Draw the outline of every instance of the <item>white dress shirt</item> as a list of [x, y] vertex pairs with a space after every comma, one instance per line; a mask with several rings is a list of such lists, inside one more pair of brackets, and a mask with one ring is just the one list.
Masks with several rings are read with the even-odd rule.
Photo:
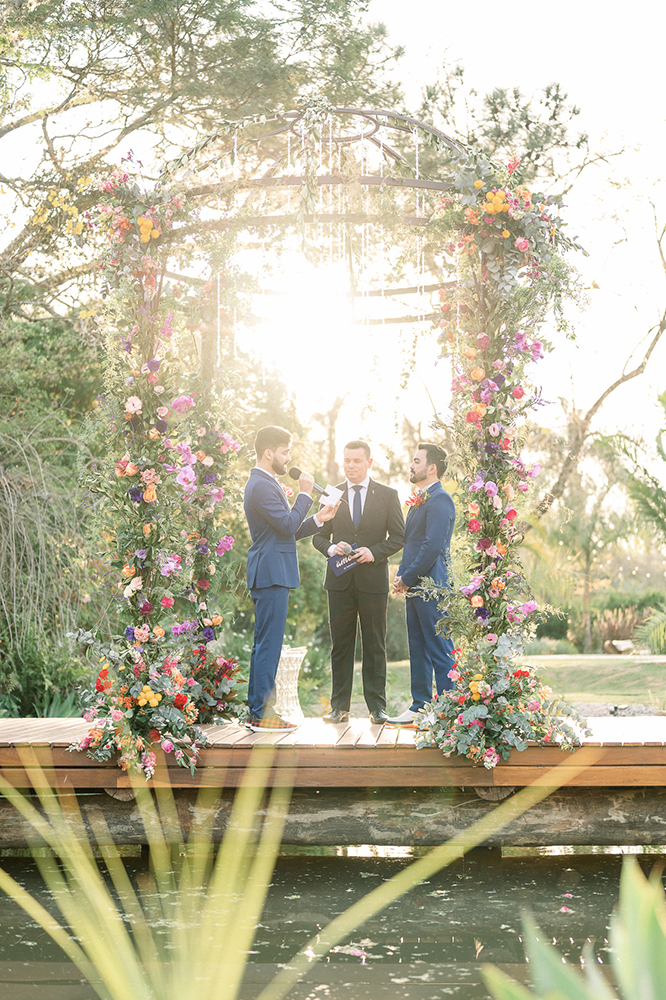
[[[363, 482], [358, 484], [352, 484], [348, 479], [346, 483], [350, 515], [352, 515], [354, 498], [357, 491], [353, 488], [356, 486], [362, 487], [359, 492], [361, 503], [361, 514], [363, 514], [366, 499], [369, 486], [370, 477], [367, 475]], [[328, 549], [328, 556], [330, 557], [335, 553], [336, 544], [331, 544]]]

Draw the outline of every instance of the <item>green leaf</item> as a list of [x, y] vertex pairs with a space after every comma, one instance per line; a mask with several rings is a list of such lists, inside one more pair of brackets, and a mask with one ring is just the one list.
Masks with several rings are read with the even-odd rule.
[[620, 888], [620, 907], [611, 920], [612, 965], [626, 1000], [662, 1000], [666, 980], [666, 906], [660, 880], [646, 880], [635, 858], [624, 858]]
[[482, 976], [494, 1000], [534, 1000], [535, 995], [524, 986], [494, 966], [487, 965], [482, 967]]
[[584, 980], [578, 968], [574, 968], [565, 964], [557, 949], [545, 942], [543, 933], [538, 927], [530, 915], [525, 914], [523, 918], [526, 949], [530, 965], [531, 976], [538, 991], [550, 997], [554, 995], [569, 1000], [599, 1000], [598, 996]]

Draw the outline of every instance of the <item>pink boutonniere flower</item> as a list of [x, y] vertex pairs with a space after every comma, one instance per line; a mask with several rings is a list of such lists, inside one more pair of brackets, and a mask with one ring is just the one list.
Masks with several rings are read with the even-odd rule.
[[287, 497], [291, 497], [294, 495], [294, 491], [291, 488], [284, 484], [280, 484], [283, 492]]

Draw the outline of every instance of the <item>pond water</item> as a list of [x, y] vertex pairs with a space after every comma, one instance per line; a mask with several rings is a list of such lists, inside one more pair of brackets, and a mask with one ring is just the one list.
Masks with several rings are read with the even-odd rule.
[[[352, 937], [332, 951], [289, 996], [301, 1000], [324, 996], [337, 1000], [364, 998], [409, 998], [427, 1000], [453, 996], [466, 1000], [488, 997], [478, 972], [482, 962], [498, 963], [523, 980], [527, 974], [521, 940], [520, 911], [530, 909], [544, 933], [570, 962], [578, 963], [585, 944], [592, 941], [597, 963], [608, 964], [608, 922], [618, 894], [622, 856], [611, 849], [552, 848], [500, 851], [482, 849], [435, 875], [358, 929]], [[304, 949], [307, 941], [337, 915], [410, 862], [409, 850], [388, 848], [290, 849], [279, 856], [265, 909], [252, 949], [242, 998], [250, 1000], [273, 975], [277, 966]], [[11, 901], [0, 895], [0, 968], [3, 1000], [83, 1000], [95, 996], [48, 937]], [[32, 859], [5, 856], [1, 865], [46, 905], [49, 901]], [[665, 848], [651, 848], [637, 857], [645, 873], [661, 862]], [[137, 875], [147, 867], [142, 857], [126, 857], [127, 868]], [[636, 854], [643, 849], [623, 848]]]

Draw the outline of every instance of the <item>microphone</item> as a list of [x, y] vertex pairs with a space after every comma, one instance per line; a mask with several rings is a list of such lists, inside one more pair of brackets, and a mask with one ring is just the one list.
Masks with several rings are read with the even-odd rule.
[[[297, 481], [302, 474], [302, 470], [296, 467], [290, 469], [288, 474], [293, 480]], [[313, 490], [320, 494], [323, 494], [327, 492], [327, 488], [323, 488], [315, 483], [313, 486]]]

